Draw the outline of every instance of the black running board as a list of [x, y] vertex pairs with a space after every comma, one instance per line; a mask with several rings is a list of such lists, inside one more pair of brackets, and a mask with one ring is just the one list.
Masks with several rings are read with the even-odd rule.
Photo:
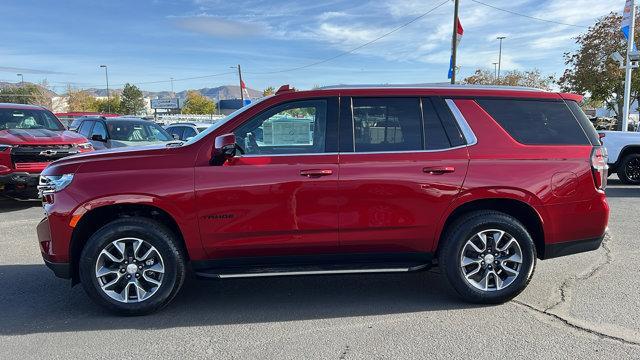
[[260, 267], [238, 268], [227, 268], [203, 270], [199, 270], [195, 271], [196, 276], [204, 278], [215, 278], [219, 279], [234, 278], [242, 278], [265, 277], [317, 275], [363, 274], [370, 273], [404, 273], [430, 269], [431, 264], [414, 264], [409, 265], [405, 264], [358, 264], [352, 267], [340, 266], [304, 266], [282, 267]]

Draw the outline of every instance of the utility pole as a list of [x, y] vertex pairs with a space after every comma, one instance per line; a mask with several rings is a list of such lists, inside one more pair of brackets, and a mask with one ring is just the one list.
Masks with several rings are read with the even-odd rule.
[[454, 18], [453, 22], [452, 41], [452, 52], [451, 65], [452, 69], [451, 78], [451, 84], [455, 84], [456, 80], [456, 74], [457, 40], [458, 17], [459, 5], [459, 0], [454, 0]]
[[100, 68], [104, 68], [105, 69], [106, 87], [107, 95], [107, 99], [108, 113], [111, 113], [110, 106], [110, 98], [109, 87], [108, 76], [108, 72], [107, 65], [100, 65]]
[[492, 63], [494, 66], [494, 79], [497, 79], [497, 68], [498, 62], [494, 62]]
[[21, 86], [24, 85], [24, 78], [22, 73], [18, 73], [17, 76], [21, 77]]
[[173, 96], [175, 97], [174, 86], [174, 78], [172, 77], [170, 78], [171, 84], [171, 91]]
[[632, 63], [630, 55], [634, 50], [635, 15], [635, 1], [631, 0], [630, 3], [631, 9], [629, 31], [627, 46], [625, 72], [624, 95], [622, 126], [622, 131], [628, 131], [628, 123], [630, 107], [631, 80], [632, 72]]
[[240, 88], [240, 95], [242, 103], [242, 106], [244, 106], [244, 102], [243, 83], [241, 69], [241, 67], [239, 63], [237, 66], [232, 66], [229, 68], [236, 69], [237, 69], [239, 78]]
[[502, 41], [507, 37], [503, 36], [498, 36], [497, 38], [499, 41], [499, 56], [498, 63], [497, 76], [497, 80], [501, 79], [500, 78], [501, 66], [501, 61], [502, 45]]

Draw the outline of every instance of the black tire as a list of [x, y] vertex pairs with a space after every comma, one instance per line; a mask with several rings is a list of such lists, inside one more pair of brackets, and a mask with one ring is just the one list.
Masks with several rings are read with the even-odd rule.
[[[526, 228], [515, 218], [507, 214], [496, 211], [486, 210], [482, 211], [475, 211], [464, 215], [449, 226], [443, 239], [443, 243], [439, 251], [439, 265], [441, 270], [460, 297], [466, 301], [474, 303], [490, 304], [503, 303], [517, 296], [528, 284], [534, 272], [536, 261], [536, 251], [534, 243]], [[489, 229], [493, 229], [505, 231], [517, 241], [522, 253], [522, 261], [519, 272], [508, 286], [498, 290], [488, 291], [476, 288], [465, 278], [461, 265], [461, 257], [463, 249], [468, 240], [478, 233]]]
[[625, 156], [619, 166], [617, 170], [618, 176], [622, 183], [634, 185], [640, 185], [640, 154], [634, 153]]
[[[185, 261], [185, 256], [178, 245], [176, 237], [169, 229], [159, 222], [146, 218], [132, 217], [119, 219], [109, 223], [101, 228], [90, 237], [82, 251], [79, 263], [79, 276], [84, 289], [91, 299], [111, 311], [121, 315], [131, 316], [148, 314], [159, 310], [168, 304], [176, 295], [184, 282], [186, 270]], [[98, 279], [95, 275], [96, 262], [101, 251], [114, 241], [126, 237], [138, 238], [155, 247], [162, 258], [164, 268], [164, 272], [161, 283], [150, 297], [139, 302], [126, 303], [115, 300], [106, 294], [102, 289]]]

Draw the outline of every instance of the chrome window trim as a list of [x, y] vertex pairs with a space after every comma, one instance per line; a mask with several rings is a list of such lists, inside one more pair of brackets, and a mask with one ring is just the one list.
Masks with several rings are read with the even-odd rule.
[[475, 145], [477, 142], [477, 138], [473, 131], [469, 125], [461, 112], [455, 103], [452, 99], [444, 99], [447, 105], [452, 113], [462, 132], [466, 140], [468, 146]]

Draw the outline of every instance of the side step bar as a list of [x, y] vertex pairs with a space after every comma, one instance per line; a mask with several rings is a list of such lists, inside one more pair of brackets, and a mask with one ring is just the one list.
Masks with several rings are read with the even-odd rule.
[[244, 278], [265, 277], [288, 276], [321, 275], [355, 274], [372, 273], [392, 273], [411, 272], [425, 270], [431, 267], [431, 264], [421, 264], [408, 267], [372, 267], [350, 268], [344, 268], [324, 269], [317, 267], [306, 268], [308, 269], [298, 267], [289, 269], [285, 268], [267, 268], [261, 269], [257, 268], [243, 269], [223, 269], [204, 271], [196, 271], [195, 274], [200, 277], [207, 278], [216, 278], [220, 279], [233, 278]]

